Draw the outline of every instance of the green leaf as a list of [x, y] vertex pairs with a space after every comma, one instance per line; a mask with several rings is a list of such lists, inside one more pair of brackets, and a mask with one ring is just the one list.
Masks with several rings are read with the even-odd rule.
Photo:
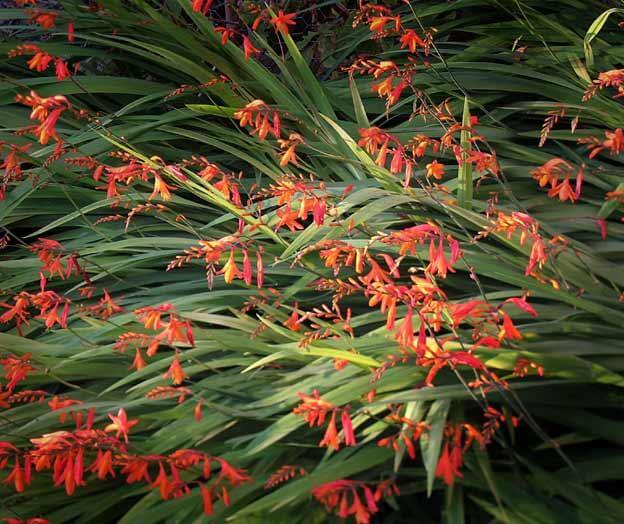
[[472, 146], [470, 141], [472, 134], [470, 130], [471, 126], [468, 97], [466, 96], [464, 100], [462, 123], [462, 129], [460, 135], [460, 140], [461, 156], [462, 162], [458, 169], [458, 205], [468, 210], [472, 208], [473, 186], [472, 175], [473, 165], [468, 160]]
[[427, 416], [425, 420], [430, 429], [424, 432], [420, 439], [421, 451], [423, 459], [423, 463], [427, 472], [427, 495], [430, 496], [432, 492], [435, 479], [435, 473], [442, 445], [443, 435], [444, 429], [451, 404], [449, 400], [435, 400], [431, 405]]

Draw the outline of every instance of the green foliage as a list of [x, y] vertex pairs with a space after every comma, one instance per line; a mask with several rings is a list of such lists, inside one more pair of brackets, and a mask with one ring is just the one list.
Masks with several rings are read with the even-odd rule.
[[[408, 187], [358, 145], [358, 127], [377, 126], [405, 141], [419, 133], [440, 139], [445, 128], [428, 118], [411, 113], [417, 97], [407, 94], [388, 114], [383, 100], [370, 91], [370, 80], [340, 72], [358, 53], [372, 52], [405, 66], [407, 53], [390, 47], [379, 50], [368, 29], [335, 17], [303, 34], [276, 36], [271, 30], [256, 37], [262, 56], [248, 61], [236, 43], [222, 44], [210, 18], [193, 12], [189, 0], [156, 2], [101, 0], [105, 15], [88, 11], [78, 2], [65, 0], [54, 37], [41, 40], [41, 30], [25, 23], [23, 9], [2, 9], [0, 18], [13, 21], [1, 52], [34, 40], [45, 51], [81, 63], [81, 73], [64, 81], [28, 70], [24, 60], [3, 58], [0, 92], [0, 141], [24, 144], [30, 140], [11, 133], [30, 124], [29, 109], [13, 100], [33, 88], [42, 96], [65, 94], [75, 107], [99, 113], [96, 119], [82, 120], [66, 112], [57, 130], [78, 153], [106, 161], [110, 152], [122, 150], [140, 161], [173, 163], [199, 155], [241, 176], [242, 188], [267, 187], [288, 173], [313, 174], [336, 200], [336, 219], [352, 228], [310, 224], [297, 233], [275, 227], [280, 218], [270, 209], [261, 221], [232, 204], [212, 183], [185, 170], [188, 180], [166, 179], [178, 187], [162, 212], [136, 213], [126, 229], [128, 211], [146, 202], [152, 187], [139, 183], [128, 188], [118, 208], [86, 171], [61, 161], [45, 162], [55, 146], [35, 144], [26, 154], [29, 176], [12, 186], [0, 204], [0, 226], [9, 236], [10, 246], [0, 253], [1, 302], [21, 291], [39, 290], [39, 261], [25, 246], [40, 237], [53, 238], [84, 259], [92, 283], [108, 290], [125, 312], [103, 320], [72, 311], [68, 329], [47, 329], [35, 319], [19, 334], [9, 324], [0, 335], [0, 353], [31, 354], [38, 371], [28, 377], [28, 387], [68, 395], [97, 410], [96, 426], [121, 407], [141, 422], [132, 430], [133, 444], [141, 454], [168, 453], [181, 448], [201, 448], [247, 470], [255, 482], [233, 490], [230, 508], [218, 503], [212, 516], [203, 516], [199, 495], [163, 502], [156, 491], [116, 479], [92, 481], [68, 498], [60, 487], [38, 480], [22, 495], [2, 485], [2, 516], [43, 515], [52, 522], [273, 522], [327, 522], [327, 515], [309, 493], [317, 485], [348, 477], [374, 483], [396, 477], [402, 492], [383, 503], [378, 522], [461, 522], [553, 523], [623, 522], [624, 506], [615, 486], [624, 478], [622, 418], [624, 348], [622, 303], [624, 236], [618, 204], [604, 202], [604, 194], [621, 187], [621, 158], [601, 156], [589, 161], [577, 138], [597, 136], [622, 124], [623, 106], [603, 91], [582, 103], [589, 79], [624, 62], [623, 38], [612, 25], [622, 9], [604, 10], [604, 2], [493, 2], [470, 0], [419, 2], [397, 8], [406, 19], [437, 29], [430, 67], [419, 67], [412, 81], [432, 105], [448, 100], [452, 112], [464, 124], [460, 141], [468, 151], [470, 115], [480, 117], [476, 130], [496, 153], [501, 176], [485, 175], [468, 164], [447, 167], [449, 199], [442, 200], [423, 185]], [[479, 400], [450, 372], [441, 374], [435, 388], [417, 388], [428, 372], [413, 366], [393, 366], [371, 385], [371, 371], [379, 368], [397, 345], [383, 326], [385, 318], [360, 295], [349, 300], [355, 337], [324, 338], [301, 348], [298, 335], [283, 327], [296, 302], [305, 312], [331, 301], [331, 293], [315, 291], [312, 281], [333, 275], [314, 254], [295, 264], [312, 243], [338, 239], [363, 249], [372, 235], [433, 221], [462, 243], [463, 257], [444, 285], [451, 300], [483, 299], [497, 303], [527, 291], [539, 317], [516, 310], [511, 315], [525, 337], [510, 347], [476, 349], [475, 354], [511, 386], [488, 393], [490, 403], [521, 419], [519, 427], [501, 427], [493, 449], [467, 451], [462, 479], [450, 489], [435, 477], [445, 422], [480, 413]], [[189, 388], [205, 407], [202, 421], [195, 421], [191, 404], [145, 398], [152, 388], [170, 383], [163, 376], [175, 353], [161, 350], [141, 371], [128, 370], [132, 357], [112, 350], [119, 334], [143, 329], [132, 310], [171, 302], [183, 318], [193, 322], [196, 344], [180, 353]], [[227, 285], [219, 275], [209, 288], [201, 263], [166, 271], [169, 262], [200, 239], [217, 239], [236, 232], [239, 219], [256, 227], [250, 235], [266, 251], [266, 287], [281, 290], [284, 308], [261, 302], [246, 315], [240, 309], [260, 291], [239, 281]], [[544, 269], [544, 282], [524, 274], [531, 246], [497, 232], [476, 243], [473, 238], [488, 227], [488, 198], [499, 196], [498, 210], [531, 213], [549, 237], [565, 236], [570, 246]], [[351, 406], [359, 445], [334, 452], [317, 448], [323, 434], [292, 413], [301, 393], [315, 389], [336, 406]], [[298, 171], [280, 165], [276, 141], [260, 141], [238, 125], [233, 113], [257, 98], [288, 115], [288, 125], [303, 137]], [[430, 426], [416, 460], [376, 444], [388, 426], [382, 418], [386, 405], [403, 403]], [[587, 166], [582, 198], [575, 204], [554, 201], [531, 178], [530, 171], [554, 157]], [[45, 404], [32, 403], [2, 411], [2, 439], [24, 446], [31, 438], [67, 428]], [[544, 117], [561, 110], [581, 120], [575, 132], [563, 123], [553, 128], [543, 148], [537, 146]], [[268, 491], [262, 487], [269, 475], [284, 464], [299, 464], [309, 473]], [[511, 378], [518, 357], [545, 367], [546, 377]], [[79, 295], [80, 282], [55, 283], [76, 303], [94, 304]], [[74, 18], [78, 45], [67, 44], [63, 26]], [[606, 219], [607, 240], [601, 241], [598, 218]], [[203, 86], [168, 97], [183, 84]], [[349, 361], [345, 369], [336, 372], [333, 359]], [[373, 387], [377, 398], [370, 404], [362, 400]], [[451, 163], [454, 155], [448, 150], [438, 157]], [[332, 14], [335, 1], [318, 5]], [[474, 380], [474, 373], [461, 371], [463, 381]], [[424, 167], [416, 167], [413, 177], [423, 179]], [[459, 328], [459, 337], [470, 338], [469, 329]], [[224, 74], [231, 82], [210, 84]], [[103, 220], [118, 213], [124, 220]]]

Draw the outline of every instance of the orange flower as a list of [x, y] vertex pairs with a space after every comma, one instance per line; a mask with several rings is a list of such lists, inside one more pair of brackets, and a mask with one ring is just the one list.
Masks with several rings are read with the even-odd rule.
[[55, 23], [58, 13], [56, 12], [48, 12], [35, 9], [29, 11], [29, 17], [31, 22], [39, 24], [43, 29], [51, 29], [55, 27]]
[[296, 133], [290, 133], [288, 140], [282, 139], [277, 140], [280, 146], [280, 148], [285, 151], [281, 155], [279, 163], [280, 167], [284, 167], [290, 163], [298, 167], [298, 162], [296, 152], [296, 147], [304, 142], [303, 138], [300, 134]]
[[223, 274], [225, 282], [229, 284], [236, 278], [241, 278], [242, 274], [241, 273], [236, 265], [234, 255], [234, 249], [230, 249], [230, 254], [226, 263], [221, 270], [221, 274]]
[[300, 331], [301, 327], [299, 320], [298, 305], [295, 303], [293, 310], [288, 320], [283, 324], [287, 327], [292, 331], [296, 332]]
[[319, 447], [329, 447], [335, 450], [338, 450], [340, 446], [340, 440], [337, 429], [336, 422], [336, 411], [333, 411], [332, 415], [323, 438], [319, 444]]
[[396, 77], [393, 75], [389, 75], [388, 77], [376, 84], [371, 85], [371, 90], [376, 93], [381, 97], [390, 95], [393, 89], [393, 82]]
[[351, 419], [347, 410], [343, 408], [341, 416], [341, 423], [343, 431], [344, 440], [345, 446], [356, 446], [356, 439]]
[[174, 305], [167, 303], [156, 307], [150, 306], [134, 310], [134, 313], [144, 325], [146, 329], [158, 329], [162, 326], [161, 317], [163, 313], [174, 312]]
[[[334, 511], [337, 516], [344, 519], [352, 515], [355, 519], [356, 524], [370, 524], [372, 515], [380, 510], [376, 502], [386, 495], [397, 494], [398, 490], [387, 483], [380, 483], [374, 493], [368, 485], [362, 482], [343, 479], [329, 482], [316, 487], [312, 491], [312, 495], [324, 505], [327, 511]], [[362, 494], [365, 502], [362, 501]]]
[[220, 478], [225, 478], [234, 487], [252, 480], [247, 474], [245, 470], [236, 468], [229, 463], [225, 460], [217, 457], [212, 458], [219, 463], [221, 470], [220, 474]]
[[397, 331], [395, 335], [395, 339], [398, 343], [400, 347], [405, 349], [409, 349], [413, 347], [414, 339], [414, 331], [412, 317], [413, 319], [413, 312], [411, 307], [408, 307], [407, 313], [401, 325]]
[[624, 90], [622, 85], [624, 82], [624, 69], [617, 69], [599, 73], [598, 79], [594, 80], [583, 96], [583, 101], [586, 101], [593, 97], [596, 92], [606, 87], [616, 87], [618, 90], [618, 94], [613, 98], [618, 98], [624, 95]]
[[544, 187], [549, 184], [554, 187], [560, 177], [568, 175], [572, 170], [572, 166], [563, 159], [555, 157], [548, 161], [544, 164], [531, 172], [531, 174], [535, 180], [537, 180], [540, 187]]
[[503, 311], [499, 311], [503, 319], [503, 325], [499, 332], [499, 340], [519, 340], [523, 338], [522, 335], [513, 323], [509, 315]]
[[460, 469], [463, 461], [462, 448], [455, 445], [451, 451], [448, 443], [446, 443], [439, 458], [435, 473], [436, 477], [441, 478], [447, 486], [452, 486], [456, 478], [463, 476]]
[[6, 323], [16, 320], [16, 329], [21, 336], [21, 326], [24, 324], [28, 324], [28, 320], [30, 316], [28, 309], [31, 304], [31, 297], [27, 292], [22, 292], [11, 299], [16, 303], [14, 305], [4, 302], [0, 302], [0, 306], [8, 309], [0, 317], [0, 323]]
[[392, 16], [378, 16], [378, 17], [372, 17], [369, 27], [370, 30], [379, 34], [384, 32], [386, 30], [386, 26], [390, 23], [394, 23], [394, 30], [399, 31], [401, 27], [401, 20], [400, 16], [390, 17]]
[[433, 177], [439, 181], [444, 175], [445, 165], [438, 162], [435, 159], [433, 162], [426, 165], [426, 177]]
[[243, 279], [246, 285], [251, 285], [252, 281], [252, 267], [248, 252], [245, 248], [243, 251]]
[[49, 65], [55, 58], [51, 55], [42, 51], [37, 51], [34, 55], [27, 63], [29, 69], [34, 70], [38, 72], [43, 72], [47, 69]]
[[524, 299], [515, 297], [505, 300], [505, 303], [511, 303], [524, 311], [533, 317], [537, 317], [538, 315], [537, 311]]
[[374, 154], [379, 150], [380, 146], [387, 145], [390, 140], [396, 141], [396, 139], [378, 127], [372, 127], [368, 128], [362, 128], [358, 130], [361, 138], [358, 142], [358, 146], [363, 147], [370, 155]]
[[207, 488], [204, 484], [200, 484], [200, 491], [202, 499], [203, 505], [203, 510], [204, 514], [209, 515], [213, 514], [213, 507], [212, 494], [211, 490]]
[[135, 347], [134, 358], [132, 361], [132, 366], [130, 366], [138, 371], [142, 370], [145, 366], [145, 360], [143, 360], [143, 354], [142, 354], [140, 349]]
[[475, 165], [475, 169], [480, 172], [489, 171], [493, 174], [498, 176], [499, 170], [498, 162], [494, 154], [487, 153], [480, 151], [472, 150], [469, 155], [466, 161]]
[[103, 431], [109, 432], [116, 431], [116, 437], [118, 438], [123, 435], [125, 442], [128, 443], [128, 434], [131, 428], [137, 424], [138, 424], [139, 420], [137, 419], [128, 420], [127, 415], [124, 408], [120, 408], [116, 416], [111, 414], [108, 415], [112, 422]]
[[[571, 185], [570, 179], [573, 174], [573, 167], [567, 162], [560, 158], [553, 158], [541, 166], [531, 172], [534, 179], [538, 181], [539, 186], [543, 187], [547, 185], [551, 186], [547, 196], [552, 197], [557, 197], [562, 201], [569, 200], [574, 203], [580, 197], [581, 187], [583, 180], [583, 165], [576, 175], [576, 184], [574, 190]], [[559, 178], [563, 178], [562, 182]]]
[[611, 201], [621, 203], [619, 204], [624, 204], [624, 189], [616, 189], [614, 190], [606, 193], [605, 198], [607, 201]]
[[408, 30], [400, 37], [401, 49], [408, 48], [410, 53], [416, 53], [419, 48], [423, 49], [427, 55], [429, 48], [429, 44], [424, 40], [413, 30]]
[[196, 422], [200, 422], [202, 419], [202, 402], [201, 400], [197, 402], [193, 411], [194, 411], [194, 418]]
[[292, 13], [290, 14], [286, 14], [280, 9], [277, 15], [270, 20], [270, 22], [274, 27], [276, 32], [279, 31], [286, 35], [290, 34], [289, 33], [289, 26], [293, 26], [297, 23], [293, 20], [296, 18], [296, 14]]
[[547, 255], [545, 246], [542, 239], [539, 235], [536, 235], [533, 240], [533, 244], [531, 250], [528, 264], [525, 270], [525, 275], [530, 275], [537, 266], [540, 270], [548, 259], [548, 255]]
[[44, 98], [38, 96], [36, 92], [32, 91], [27, 96], [21, 95], [16, 95], [16, 101], [33, 108], [30, 117], [31, 120], [38, 120], [42, 123], [36, 128], [35, 132], [38, 137], [41, 144], [45, 146], [51, 137], [59, 140], [55, 130], [55, 126], [63, 111], [71, 107], [65, 96], [60, 95]]
[[254, 47], [249, 38], [245, 35], [243, 35], [243, 48], [246, 60], [248, 60], [252, 57], [257, 56], [260, 52], [260, 50]]
[[54, 109], [44, 121], [35, 129], [35, 133], [38, 139], [39, 143], [43, 145], [47, 144], [50, 138], [54, 138], [57, 142], [59, 139], [55, 127], [64, 109], [60, 108], [58, 109]]
[[154, 173], [154, 182], [153, 191], [147, 200], [152, 200], [158, 195], [160, 195], [161, 199], [165, 201], [171, 200], [171, 195], [170, 190], [174, 189], [174, 186], [169, 185], [158, 175]]
[[32, 355], [31, 353], [27, 353], [20, 357], [9, 355], [0, 360], [0, 365], [2, 366], [4, 373], [4, 378], [9, 382], [4, 386], [6, 390], [11, 391], [21, 382], [26, 379], [27, 375], [36, 370], [31, 364], [30, 359]]
[[[48, 405], [52, 411], [56, 411], [62, 409], [64, 409], [73, 405], [79, 405], [83, 403], [78, 400], [70, 399], [66, 399], [62, 400], [59, 396], [55, 395], [48, 403]], [[67, 417], [68, 412], [62, 412], [59, 417], [60, 422], [64, 423]]]
[[279, 221], [276, 226], [276, 230], [286, 226], [292, 233], [305, 227], [297, 221], [300, 217], [300, 212], [291, 210], [288, 205], [284, 207], [279, 209], [276, 213], [280, 220]]
[[61, 58], [57, 58], [55, 62], [55, 74], [58, 80], [61, 81], [66, 79], [70, 77], [71, 73], [67, 67], [67, 63]]
[[558, 197], [560, 201], [565, 202], [563, 201], [569, 200], [573, 202], [577, 199], [577, 195], [575, 191], [571, 186], [569, 178], [565, 178], [563, 181], [555, 185], [549, 190], [548, 195], [550, 197]]
[[163, 376], [163, 378], [171, 378], [174, 385], [180, 385], [188, 375], [184, 372], [181, 366], [179, 361], [178, 354], [176, 353], [170, 366], [168, 370]]
[[306, 421], [310, 427], [318, 426], [318, 427], [322, 426], [328, 413], [337, 408], [333, 404], [321, 398], [319, 392], [315, 389], [312, 395], [308, 395], [301, 393], [297, 393], [302, 402], [293, 409], [293, 414], [300, 415], [305, 415]]
[[243, 127], [250, 125], [255, 128], [250, 134], [258, 134], [259, 140], [264, 140], [270, 132], [277, 140], [280, 137], [281, 125], [279, 114], [277, 111], [273, 111], [264, 101], [257, 99], [247, 104], [245, 107], [234, 113], [234, 117], [239, 120], [239, 125]]
[[203, 13], [201, 14], [206, 15], [210, 9], [213, 2], [213, 0], [192, 0], [191, 5], [193, 11]]
[[149, 486], [152, 488], [159, 488], [160, 495], [163, 500], [167, 500], [176, 487], [169, 479], [167, 475], [163, 466], [162, 461], [159, 464], [159, 473], [157, 477], [154, 482]]
[[111, 450], [106, 450], [106, 451], [99, 449], [96, 458], [93, 463], [89, 468], [89, 470], [97, 474], [97, 477], [101, 480], [105, 480], [109, 475], [114, 478], [115, 474], [112, 464], [112, 454]]
[[150, 343], [147, 350], [147, 355], [151, 357], [157, 352], [159, 345], [165, 343], [171, 346], [178, 342], [189, 344], [194, 347], [194, 339], [192, 329], [189, 321], [182, 321], [176, 316], [172, 314], [169, 317], [169, 322], [164, 325], [164, 330], [154, 337]]
[[579, 140], [579, 143], [587, 143], [591, 141], [589, 147], [591, 151], [589, 155], [589, 159], [593, 158], [604, 149], [608, 149], [613, 157], [614, 156], [624, 152], [624, 131], [622, 128], [618, 128], [613, 131], [605, 131], [605, 140], [601, 142], [596, 138]]
[[258, 288], [260, 289], [263, 287], [264, 279], [264, 265], [262, 257], [263, 249], [264, 248], [260, 247], [256, 255], [256, 283]]

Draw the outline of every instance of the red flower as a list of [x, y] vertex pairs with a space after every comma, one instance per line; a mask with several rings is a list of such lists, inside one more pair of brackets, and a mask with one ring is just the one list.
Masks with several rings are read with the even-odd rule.
[[412, 307], [408, 307], [407, 313], [401, 325], [397, 331], [395, 335], [395, 339], [398, 343], [401, 348], [409, 349], [413, 347], [414, 339], [414, 331], [412, 319], [413, 315]]
[[245, 248], [243, 251], [243, 279], [246, 285], [251, 285], [252, 281], [252, 265], [249, 256], [248, 252]]
[[503, 339], [512, 340], [519, 340], [523, 338], [522, 335], [514, 325], [510, 317], [503, 311], [499, 311], [503, 318], [503, 325], [499, 333], [499, 340], [505, 340]]
[[109, 475], [114, 478], [115, 473], [112, 462], [112, 454], [111, 450], [106, 450], [106, 451], [99, 449], [96, 458], [92, 464], [89, 468], [89, 471], [95, 472], [100, 480], [105, 480]]
[[139, 421], [136, 419], [128, 420], [127, 415], [124, 409], [120, 408], [116, 416], [111, 414], [108, 415], [112, 422], [105, 429], [106, 432], [116, 431], [116, 437], [119, 438], [122, 434], [126, 443], [128, 442], [128, 434], [131, 428], [136, 425]]
[[426, 165], [426, 176], [435, 178], [435, 179], [439, 180], [444, 176], [445, 165], [438, 162], [435, 159], [434, 161]]
[[51, 29], [55, 27], [55, 23], [58, 13], [56, 12], [48, 12], [35, 9], [29, 11], [30, 21], [38, 24], [44, 29]]
[[506, 300], [505, 299], [505, 303], [511, 303], [515, 305], [519, 308], [526, 312], [533, 317], [537, 317], [538, 315], [534, 308], [530, 305], [529, 305], [525, 299], [513, 297]]
[[27, 63], [29, 69], [34, 70], [38, 72], [44, 72], [48, 67], [50, 63], [54, 60], [53, 56], [47, 53], [41, 51], [37, 51], [33, 56]]
[[345, 446], [352, 446], [356, 445], [356, 440], [351, 419], [347, 410], [343, 408], [341, 416], [341, 423], [343, 431], [344, 440]]
[[390, 17], [392, 16], [380, 16], [372, 18], [369, 26], [370, 30], [379, 34], [383, 33], [386, 29], [386, 25], [390, 23], [394, 23], [394, 30], [399, 31], [401, 27], [401, 20], [400, 16]]
[[154, 173], [154, 182], [153, 191], [147, 200], [153, 200], [156, 196], [160, 195], [160, 198], [165, 201], [169, 201], [171, 199], [171, 195], [170, 191], [174, 189], [174, 186], [169, 185], [158, 175]]
[[0, 361], [4, 371], [4, 377], [9, 382], [4, 386], [7, 391], [12, 391], [18, 383], [26, 379], [28, 373], [36, 370], [30, 363], [31, 353], [27, 353], [20, 357], [9, 355]]
[[297, 309], [297, 305], [296, 303], [288, 320], [283, 324], [287, 327], [292, 331], [297, 332], [301, 330], [301, 326], [299, 322], [299, 314]]
[[529, 258], [529, 262], [526, 267], [525, 271], [525, 275], [529, 276], [533, 271], [537, 267], [542, 268], [544, 264], [548, 259], [545, 246], [542, 239], [539, 235], [535, 235]]
[[16, 492], [21, 493], [24, 491], [26, 484], [25, 478], [25, 474], [24, 470], [20, 464], [19, 460], [16, 457], [15, 463], [13, 468], [7, 477], [2, 483], [5, 484], [13, 484]]
[[[380, 483], [374, 493], [366, 483], [351, 480], [343, 479], [323, 484], [312, 489], [312, 495], [324, 505], [327, 511], [334, 511], [336, 515], [342, 518], [346, 518], [352, 515], [355, 519], [356, 524], [369, 524], [371, 515], [380, 511], [376, 502], [384, 496], [399, 492], [385, 483]], [[363, 493], [364, 502], [360, 499]]]
[[200, 422], [202, 418], [202, 402], [201, 400], [196, 403], [196, 405], [194, 409], [194, 418], [196, 422]]
[[188, 375], [184, 372], [180, 364], [177, 353], [176, 353], [173, 360], [171, 365], [167, 372], [163, 376], [163, 378], [171, 378], [174, 385], [180, 385]]
[[231, 38], [237, 33], [234, 30], [226, 27], [216, 27], [215, 30], [216, 32], [221, 34], [221, 45], [226, 45], [230, 38]]
[[296, 14], [292, 13], [290, 14], [286, 14], [280, 9], [277, 15], [270, 20], [270, 22], [274, 27], [276, 32], [280, 31], [286, 35], [290, 34], [289, 33], [289, 26], [293, 26], [297, 23], [293, 20], [296, 18]]
[[55, 73], [58, 80], [61, 81], [72, 76], [68, 68], [67, 69], [67, 64], [62, 58], [57, 58], [55, 62]]
[[149, 306], [135, 310], [134, 313], [144, 325], [146, 329], [160, 329], [162, 325], [161, 319], [162, 313], [173, 312], [175, 308], [170, 302], [159, 306], [153, 307]]
[[340, 446], [340, 440], [338, 434], [336, 423], [336, 410], [332, 414], [332, 415], [324, 436], [320, 443], [319, 442], [319, 447], [329, 447], [335, 450], [338, 450]]
[[235, 261], [234, 254], [235, 250], [231, 249], [228, 259], [226, 263], [222, 268], [221, 272], [224, 276], [225, 282], [229, 284], [236, 278], [240, 278], [243, 276], [237, 266]]
[[191, 6], [193, 11], [203, 13], [201, 14], [206, 15], [212, 6], [213, 0], [192, 0]]
[[428, 43], [424, 40], [413, 30], [407, 30], [400, 38], [401, 45], [401, 49], [406, 48], [412, 53], [416, 53], [419, 48], [423, 49], [427, 54], [429, 46]]
[[448, 441], [444, 446], [443, 450], [439, 458], [435, 473], [436, 477], [441, 478], [446, 485], [450, 486], [454, 484], [456, 478], [460, 478], [463, 476], [460, 469], [463, 462], [462, 447], [454, 446], [451, 451]]
[[176, 485], [170, 481], [167, 475], [161, 461], [159, 464], [159, 473], [157, 477], [154, 482], [149, 486], [152, 488], [159, 488], [160, 495], [163, 500], [167, 500], [174, 490]]
[[212, 458], [219, 463], [221, 470], [220, 474], [220, 478], [224, 478], [234, 487], [244, 483], [250, 482], [252, 478], [247, 475], [246, 470], [235, 468], [225, 460], [217, 457]]
[[204, 484], [200, 484], [200, 491], [203, 503], [203, 510], [204, 514], [209, 515], [213, 514], [213, 507], [212, 494], [211, 490], [207, 488]]
[[59, 108], [53, 110], [45, 120], [35, 129], [35, 133], [39, 141], [39, 143], [43, 145], [47, 144], [50, 138], [54, 138], [57, 142], [59, 139], [55, 127], [64, 109]]
[[245, 56], [245, 57], [248, 61], [251, 57], [254, 57], [260, 53], [260, 50], [254, 47], [249, 38], [245, 35], [243, 35], [243, 48]]

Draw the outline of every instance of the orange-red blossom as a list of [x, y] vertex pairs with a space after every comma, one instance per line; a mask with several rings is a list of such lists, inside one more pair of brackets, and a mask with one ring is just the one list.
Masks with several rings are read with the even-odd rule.
[[62, 113], [71, 107], [71, 105], [65, 96], [59, 95], [48, 97], [40, 97], [35, 91], [31, 91], [29, 95], [16, 95], [16, 101], [32, 108], [30, 119], [39, 121], [40, 125], [35, 128], [35, 133], [40, 143], [43, 145], [47, 144], [50, 138], [60, 141], [55, 127]]
[[[12, 464], [12, 469], [2, 483], [12, 484], [17, 492], [21, 493], [31, 484], [34, 474], [47, 470], [52, 470], [54, 485], [59, 486], [63, 485], [68, 496], [73, 494], [77, 487], [86, 485], [85, 472], [92, 472], [101, 480], [121, 474], [129, 484], [142, 482], [159, 491], [163, 499], [182, 497], [189, 494], [193, 485], [199, 485], [205, 513], [212, 514], [213, 498], [219, 498], [228, 506], [230, 499], [228, 487], [236, 487], [251, 480], [244, 470], [235, 468], [225, 460], [194, 449], [180, 449], [167, 455], [140, 455], [128, 453], [127, 442], [118, 439], [122, 435], [127, 436], [127, 430], [137, 421], [128, 419], [122, 409], [117, 416], [109, 415], [113, 423], [104, 431], [92, 427], [93, 416], [89, 419], [86, 426], [72, 431], [59, 431], [31, 439], [32, 449], [21, 450], [9, 442], [0, 441], [0, 471]], [[200, 473], [194, 475], [192, 480], [186, 480], [182, 473], [191, 469]], [[92, 462], [87, 467], [87, 461], [92, 458]], [[159, 472], [154, 479], [154, 469]], [[109, 435], [116, 430], [117, 436]]]
[[323, 504], [328, 512], [332, 511], [342, 519], [354, 516], [356, 524], [369, 524], [372, 515], [379, 511], [378, 503], [382, 498], [399, 494], [398, 487], [390, 480], [380, 482], [376, 487], [374, 492], [369, 484], [362, 482], [344, 479], [329, 482], [313, 488], [312, 495]]
[[[327, 416], [330, 415], [330, 419], [324, 436], [319, 445], [321, 447], [329, 447], [335, 450], [338, 450], [342, 441], [347, 446], [355, 446], [356, 440], [351, 419], [348, 412], [348, 407], [340, 408], [321, 398], [318, 391], [314, 390], [312, 395], [308, 395], [301, 393], [297, 393], [302, 402], [292, 410], [294, 414], [304, 416], [310, 427], [320, 427], [324, 425]], [[339, 434], [337, 426], [337, 417], [339, 414], [342, 428], [342, 434]]]

